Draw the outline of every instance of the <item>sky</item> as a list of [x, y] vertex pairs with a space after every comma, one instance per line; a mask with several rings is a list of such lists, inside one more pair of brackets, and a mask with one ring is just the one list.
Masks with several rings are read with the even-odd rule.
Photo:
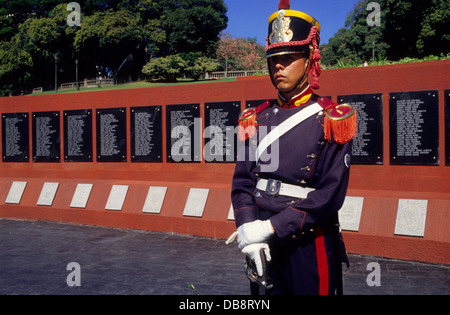
[[[229, 19], [227, 28], [225, 31], [229, 33], [234, 37], [252, 38], [256, 37], [258, 43], [265, 45], [268, 31], [268, 20], [269, 16], [278, 10], [278, 6], [279, 0], [224, 0], [228, 10], [227, 15]], [[321, 44], [328, 43], [329, 38], [333, 37], [340, 27], [344, 27], [345, 21], [347, 16], [353, 9], [358, 0], [291, 0], [291, 9], [301, 11], [308, 14], [320, 22], [321, 28]]]

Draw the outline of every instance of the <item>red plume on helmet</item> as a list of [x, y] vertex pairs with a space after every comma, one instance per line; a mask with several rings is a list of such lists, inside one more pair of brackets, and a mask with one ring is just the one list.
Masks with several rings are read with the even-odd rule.
[[290, 8], [290, 0], [280, 0], [278, 8], [280, 10], [289, 10]]

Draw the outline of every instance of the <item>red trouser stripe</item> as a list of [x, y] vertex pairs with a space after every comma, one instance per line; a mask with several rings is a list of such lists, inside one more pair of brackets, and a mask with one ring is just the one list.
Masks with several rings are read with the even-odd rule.
[[317, 258], [319, 278], [319, 295], [328, 295], [329, 287], [329, 280], [328, 265], [326, 252], [323, 232], [321, 228], [316, 229], [315, 242], [316, 246]]

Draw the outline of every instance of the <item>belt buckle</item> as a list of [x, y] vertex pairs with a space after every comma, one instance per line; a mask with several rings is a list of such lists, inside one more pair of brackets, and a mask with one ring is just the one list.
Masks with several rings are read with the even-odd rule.
[[268, 179], [267, 185], [266, 188], [266, 192], [268, 195], [275, 196], [279, 196], [279, 194], [281, 186], [281, 182], [280, 180]]

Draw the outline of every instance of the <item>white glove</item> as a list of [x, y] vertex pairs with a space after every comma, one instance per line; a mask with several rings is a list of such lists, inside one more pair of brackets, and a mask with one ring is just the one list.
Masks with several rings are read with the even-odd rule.
[[238, 228], [238, 245], [241, 250], [246, 246], [251, 244], [258, 243], [262, 243], [268, 240], [268, 239], [274, 232], [270, 220], [263, 221], [257, 220], [252, 222], [246, 223], [242, 225]]
[[247, 245], [242, 249], [242, 253], [243, 253], [249, 257], [253, 262], [254, 260], [257, 270], [259, 277], [263, 276], [263, 271], [262, 262], [260, 254], [260, 250], [263, 249], [266, 257], [267, 262], [271, 261], [270, 249], [269, 248], [268, 244], [264, 243], [257, 243], [255, 244]]

